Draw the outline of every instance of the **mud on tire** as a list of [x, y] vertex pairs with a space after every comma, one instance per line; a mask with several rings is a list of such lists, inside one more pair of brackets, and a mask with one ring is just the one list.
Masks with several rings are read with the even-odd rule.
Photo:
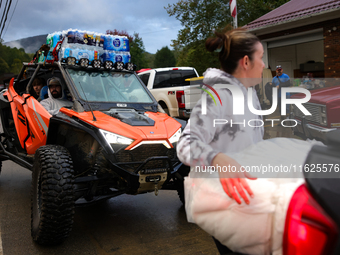
[[53, 145], [47, 145], [39, 148], [35, 154], [32, 172], [31, 203], [31, 233], [33, 240], [42, 245], [52, 245], [60, 243], [67, 238], [72, 228], [73, 222], [75, 203], [73, 180], [73, 164], [71, 156], [65, 147]]

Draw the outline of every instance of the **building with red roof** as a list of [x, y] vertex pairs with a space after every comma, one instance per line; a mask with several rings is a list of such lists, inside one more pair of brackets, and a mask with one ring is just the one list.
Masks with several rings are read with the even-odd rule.
[[340, 78], [340, 0], [291, 0], [285, 4], [253, 21], [246, 26], [250, 31], [258, 36], [263, 43], [265, 51], [264, 60], [267, 66], [274, 72], [277, 65], [281, 65], [286, 73], [291, 77], [300, 78], [308, 73], [312, 73], [314, 77], [336, 78]]

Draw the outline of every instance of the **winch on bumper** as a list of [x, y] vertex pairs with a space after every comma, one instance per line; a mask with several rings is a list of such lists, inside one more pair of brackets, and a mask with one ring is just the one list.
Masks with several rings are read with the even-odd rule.
[[[97, 201], [107, 196], [106, 193], [104, 197], [98, 196], [98, 187], [109, 187], [115, 191], [112, 195], [120, 191], [124, 193], [134, 195], [149, 192], [153, 192], [157, 195], [159, 189], [176, 189], [174, 181], [174, 177], [179, 170], [185, 166], [178, 160], [176, 153], [176, 148], [168, 148], [160, 143], [144, 144], [131, 150], [122, 149], [114, 153], [106, 146], [97, 150], [95, 166], [97, 179], [93, 181], [89, 180], [91, 188], [88, 190], [94, 190], [92, 196], [95, 196]], [[81, 177], [83, 183], [87, 177]], [[92, 178], [90, 175], [88, 178]]]

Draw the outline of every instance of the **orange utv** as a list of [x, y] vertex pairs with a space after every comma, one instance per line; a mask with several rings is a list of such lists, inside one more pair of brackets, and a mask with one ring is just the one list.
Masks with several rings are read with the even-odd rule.
[[[75, 207], [92, 203], [124, 194], [135, 195], [150, 192], [157, 194], [160, 189], [177, 190], [182, 203], [184, 199], [183, 180], [190, 170], [180, 162], [176, 155], [176, 144], [186, 123], [181, 120], [175, 120], [162, 111], [157, 102], [134, 71], [122, 69], [107, 69], [73, 65], [55, 62], [50, 64], [45, 63], [23, 64], [23, 68], [16, 79], [12, 79], [7, 90], [0, 92], [0, 110], [2, 126], [0, 149], [0, 161], [10, 160], [32, 171], [31, 206], [31, 233], [34, 240], [40, 244], [57, 244], [66, 239], [72, 229]], [[32, 96], [32, 83], [38, 76], [46, 81], [50, 78], [57, 77], [62, 83], [66, 100], [73, 102], [73, 106], [63, 107], [53, 116], [40, 104], [41, 100]]]

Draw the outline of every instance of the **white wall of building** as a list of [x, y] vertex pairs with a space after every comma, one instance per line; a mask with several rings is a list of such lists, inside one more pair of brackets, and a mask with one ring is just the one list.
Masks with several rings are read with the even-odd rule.
[[306, 62], [311, 61], [320, 62], [324, 62], [324, 44], [323, 40], [319, 40], [319, 41], [310, 42], [296, 45], [297, 63], [299, 65]]
[[300, 65], [309, 61], [322, 62], [324, 61], [324, 44], [323, 40], [314, 41], [286, 46], [277, 47], [268, 49], [268, 64], [273, 72], [277, 65], [282, 65], [283, 71], [291, 77], [294, 77], [294, 69], [300, 69]]

